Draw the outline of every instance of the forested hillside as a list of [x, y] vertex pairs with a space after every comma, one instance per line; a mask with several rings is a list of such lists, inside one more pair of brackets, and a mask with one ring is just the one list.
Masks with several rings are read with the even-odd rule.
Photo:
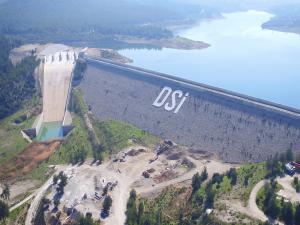
[[298, 4], [293, 5], [289, 5], [282, 7], [277, 7], [272, 10], [272, 11], [276, 16], [274, 17], [269, 21], [263, 24], [263, 27], [269, 29], [279, 30], [281, 31], [292, 32], [300, 34], [300, 3]]
[[38, 64], [38, 62], [34, 56], [27, 57], [23, 59], [20, 63], [15, 66], [12, 64], [9, 58], [9, 53], [11, 49], [20, 45], [20, 41], [3, 37], [0, 37], [0, 96], [0, 119], [1, 119], [13, 113], [22, 107], [23, 101], [32, 97], [36, 90], [35, 87], [35, 80], [33, 74], [34, 70]]
[[167, 38], [172, 36], [172, 32], [160, 26], [162, 22], [183, 20], [193, 15], [198, 15], [201, 17], [209, 17], [213, 12], [204, 10], [199, 6], [196, 7], [173, 2], [169, 4], [146, 4], [141, 1], [129, 0], [116, 0], [112, 1], [108, 0], [16, 0], [10, 0], [0, 5], [0, 30], [3, 34], [20, 36], [28, 42], [46, 42], [50, 41], [55, 42], [92, 41], [97, 41], [105, 39], [110, 39], [117, 35], [124, 35], [147, 38]]

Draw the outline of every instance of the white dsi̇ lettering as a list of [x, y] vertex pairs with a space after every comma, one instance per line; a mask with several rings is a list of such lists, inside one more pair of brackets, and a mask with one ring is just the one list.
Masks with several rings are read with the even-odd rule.
[[[176, 90], [173, 92], [172, 88], [168, 87], [164, 87], [158, 96], [155, 100], [152, 105], [156, 107], [162, 107], [164, 104], [164, 108], [166, 111], [170, 111], [174, 110], [174, 113], [177, 114], [189, 95], [189, 93], [186, 93], [185, 96], [181, 90]], [[170, 101], [167, 101], [167, 100], [171, 94], [171, 98]], [[177, 100], [180, 100], [179, 104], [177, 106]]]
[[169, 102], [166, 103], [164, 108], [166, 109], [164, 110], [171, 111], [174, 109], [175, 109], [176, 105], [176, 96], [177, 94], [179, 99], [180, 98], [183, 96], [183, 92], [181, 90], [177, 90], [173, 92], [171, 96], [172, 97], [171, 99], [171, 103]]
[[[164, 87], [157, 98], [156, 99], [153, 104], [153, 106], [159, 107], [163, 106], [165, 102], [171, 93], [172, 91], [173, 90], [169, 87]], [[162, 96], [163, 98], [162, 100], [161, 101]], [[163, 96], [165, 94], [164, 98]]]
[[177, 114], [180, 109], [185, 101], [189, 95], [189, 93], [186, 93], [184, 97], [183, 97], [181, 101], [175, 110], [174, 113]]

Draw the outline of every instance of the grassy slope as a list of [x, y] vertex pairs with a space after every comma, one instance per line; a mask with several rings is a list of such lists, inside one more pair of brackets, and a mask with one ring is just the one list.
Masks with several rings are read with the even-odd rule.
[[35, 117], [30, 118], [25, 121], [20, 125], [14, 125], [13, 122], [15, 119], [26, 113], [26, 110], [22, 110], [0, 121], [0, 165], [6, 162], [23, 151], [26, 146], [28, 146], [28, 142], [22, 137], [21, 132], [22, 129], [29, 128], [31, 127], [35, 119]]
[[153, 146], [158, 140], [158, 138], [152, 135], [147, 132], [127, 123], [113, 120], [108, 120], [110, 121], [105, 121], [101, 122], [97, 121], [94, 124], [94, 128], [106, 152], [116, 153], [120, 150], [133, 144], [132, 139], [135, 139], [138, 144], [149, 146]]

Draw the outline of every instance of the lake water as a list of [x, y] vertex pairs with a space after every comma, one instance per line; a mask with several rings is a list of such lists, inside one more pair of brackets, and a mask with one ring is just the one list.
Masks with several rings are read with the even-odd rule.
[[270, 19], [274, 15], [264, 12], [250, 10], [252, 11], [224, 14], [224, 18], [199, 23], [190, 28], [184, 30], [178, 31], [179, 35], [195, 40], [203, 41], [212, 45], [209, 48], [200, 50], [178, 50], [165, 48], [161, 50], [133, 49], [126, 49], [118, 52], [134, 60], [133, 65], [199, 82], [233, 91], [300, 109], [300, 35], [262, 29], [261, 25]]

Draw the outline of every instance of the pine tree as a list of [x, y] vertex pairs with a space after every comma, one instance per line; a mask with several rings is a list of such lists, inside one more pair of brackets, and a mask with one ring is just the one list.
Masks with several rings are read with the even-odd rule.
[[300, 225], [300, 204], [297, 204], [295, 210], [295, 218], [294, 219], [295, 225]]
[[8, 217], [9, 213], [9, 209], [8, 205], [4, 202], [0, 200], [0, 221], [3, 221]]
[[198, 172], [193, 176], [192, 181], [192, 192], [193, 194], [197, 192], [201, 186], [202, 180], [201, 182], [201, 178]]
[[202, 182], [206, 180], [208, 177], [207, 169], [205, 166], [204, 169], [201, 174], [201, 180]]
[[126, 217], [127, 215], [126, 221], [126, 225], [135, 225], [137, 224], [137, 220], [138, 216], [137, 216], [136, 199], [136, 194], [135, 190], [133, 190], [130, 192], [130, 196], [128, 201], [127, 204]]
[[292, 150], [290, 149], [289, 148], [286, 152], [286, 160], [289, 161], [293, 161], [294, 160], [294, 156]]
[[2, 199], [7, 200], [10, 198], [10, 189], [8, 185], [6, 184], [5, 183], [4, 188], [0, 196]]
[[109, 211], [112, 204], [112, 199], [109, 195], [105, 197], [103, 204], [103, 212], [107, 215], [109, 215]]
[[142, 220], [142, 218], [144, 211], [144, 204], [145, 203], [141, 202], [140, 201], [138, 209], [137, 224], [141, 224]]
[[294, 218], [293, 211], [293, 206], [291, 202], [286, 202], [288, 203], [284, 203], [283, 206], [282, 210], [281, 215], [282, 220], [284, 221], [286, 225], [293, 225], [293, 216]]
[[231, 181], [231, 185], [236, 185], [237, 181], [237, 173], [235, 168], [230, 168], [229, 172], [228, 173], [228, 177], [229, 177]]

